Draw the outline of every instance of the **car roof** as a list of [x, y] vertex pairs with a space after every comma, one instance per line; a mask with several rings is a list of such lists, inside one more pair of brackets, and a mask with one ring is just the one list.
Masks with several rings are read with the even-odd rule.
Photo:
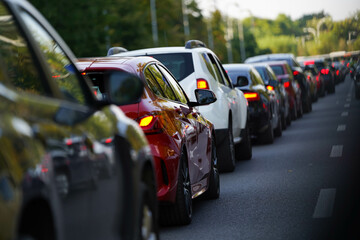
[[279, 53], [277, 54], [267, 54], [255, 56], [254, 57], [250, 57], [245, 60], [245, 63], [249, 63], [258, 62], [274, 60], [280, 59], [278, 60], [284, 59], [288, 59], [290, 58], [295, 59], [294, 55], [290, 53]]
[[250, 69], [254, 69], [254, 67], [252, 65], [248, 64], [223, 64], [223, 67], [227, 70], [234, 70], [249, 71]]

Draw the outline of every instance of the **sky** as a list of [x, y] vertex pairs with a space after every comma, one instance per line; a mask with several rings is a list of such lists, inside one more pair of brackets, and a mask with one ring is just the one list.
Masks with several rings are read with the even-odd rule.
[[296, 0], [298, 1], [290, 0], [197, 0], [200, 8], [204, 10], [203, 15], [208, 16], [208, 11], [213, 11], [215, 3], [218, 9], [224, 14], [239, 18], [245, 18], [251, 15], [262, 18], [275, 19], [279, 13], [283, 13], [288, 16], [290, 16], [292, 20], [296, 20], [305, 14], [319, 13], [323, 10], [332, 17], [333, 21], [340, 21], [353, 15], [358, 10], [360, 10], [360, 0]]

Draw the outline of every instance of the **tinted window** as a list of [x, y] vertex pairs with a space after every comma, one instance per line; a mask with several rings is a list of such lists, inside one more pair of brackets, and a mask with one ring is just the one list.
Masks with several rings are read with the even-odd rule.
[[276, 75], [284, 75], [285, 73], [283, 67], [278, 65], [273, 65], [275, 66], [271, 66], [272, 69]]
[[171, 87], [165, 78], [156, 66], [152, 65], [151, 64], [148, 68], [152, 75], [156, 80], [156, 81], [160, 87], [166, 98], [167, 98], [174, 101], [178, 101]]
[[[21, 35], [18, 30], [11, 15], [10, 15], [5, 7], [4, 7], [0, 1], [0, 31], [1, 35], [0, 42], [0, 63], [6, 71], [5, 74], [18, 91], [19, 90], [35, 94], [44, 95], [45, 92], [43, 87], [35, 65], [31, 56], [26, 42]], [[0, 79], [0, 81], [4, 81], [6, 79]]]
[[162, 91], [158, 83], [154, 77], [151, 73], [151, 72], [147, 67], [144, 72], [145, 77], [146, 81], [147, 84], [151, 91], [158, 96], [164, 97], [164, 98], [166, 97], [164, 93]]
[[158, 65], [158, 66], [161, 71], [172, 87], [176, 96], [182, 103], [187, 104], [187, 99], [182, 89], [178, 83], [168, 71], [160, 65]]
[[22, 17], [25, 23], [28, 27], [33, 37], [39, 45], [39, 49], [42, 50], [51, 71], [52, 77], [57, 85], [58, 85], [64, 96], [67, 100], [83, 104], [85, 103], [85, 97], [84, 95], [78, 79], [75, 74], [76, 68], [71, 62], [57, 43], [37, 21], [28, 14], [26, 12], [22, 12]]
[[264, 85], [264, 83], [259, 74], [256, 70], [254, 71], [255, 70], [250, 70], [250, 76], [253, 84], [256, 85]]
[[230, 78], [231, 79], [234, 86], [239, 87], [245, 86], [249, 85], [249, 82], [247, 77], [245, 76], [241, 76], [244, 75], [240, 72], [239, 72], [228, 70], [228, 74]]
[[193, 64], [192, 55], [191, 53], [169, 53], [167, 54], [153, 54], [152, 56], [164, 64], [175, 77], [177, 81], [181, 81], [182, 80], [194, 72], [194, 68]]
[[210, 60], [212, 65], [215, 70], [216, 78], [217, 81], [223, 84], [225, 84], [223, 79], [221, 75], [221, 73], [216, 63], [215, 59], [211, 54], [207, 54]]
[[257, 70], [261, 77], [264, 82], [267, 83], [269, 79], [269, 76], [268, 76], [265, 68], [261, 67], [255, 67], [256, 71]]

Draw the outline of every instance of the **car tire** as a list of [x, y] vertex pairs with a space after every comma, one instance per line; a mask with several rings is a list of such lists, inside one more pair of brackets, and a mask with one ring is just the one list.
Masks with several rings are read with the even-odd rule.
[[[151, 239], [155, 240], [159, 239], [159, 231], [157, 227], [157, 223], [156, 214], [157, 204], [156, 197], [152, 197], [151, 194], [152, 191], [145, 185], [147, 184], [142, 183], [140, 188], [141, 190], [140, 203], [139, 232], [139, 239], [145, 240], [146, 239]], [[156, 196], [156, 192], [154, 195]]]
[[234, 171], [235, 167], [235, 150], [233, 138], [232, 127], [232, 121], [230, 117], [229, 120], [228, 131], [225, 138], [221, 144], [218, 148], [217, 154], [219, 170], [221, 172], [230, 172]]
[[278, 118], [278, 124], [276, 128], [274, 129], [274, 133], [275, 137], [281, 137], [282, 135], [282, 123], [280, 118]]
[[219, 172], [217, 166], [217, 161], [216, 148], [215, 141], [216, 140], [212, 139], [212, 143], [211, 160], [211, 167], [209, 179], [209, 185], [207, 190], [204, 195], [205, 198], [208, 199], [218, 199], [220, 195], [220, 179]]
[[252, 156], [252, 147], [250, 129], [247, 123], [246, 126], [244, 130], [244, 134], [243, 139], [237, 146], [235, 150], [236, 158], [236, 159], [241, 160], [251, 160]]
[[186, 154], [182, 152], [179, 165], [178, 181], [175, 200], [175, 203], [169, 206], [162, 206], [161, 212], [160, 221], [162, 225], [170, 226], [175, 225], [187, 225], [191, 223], [192, 217], [192, 199], [191, 186], [188, 166]]
[[261, 143], [266, 144], [272, 144], [274, 141], [274, 132], [272, 128], [271, 122], [269, 119], [268, 126], [268, 127], [262, 135], [261, 133]]

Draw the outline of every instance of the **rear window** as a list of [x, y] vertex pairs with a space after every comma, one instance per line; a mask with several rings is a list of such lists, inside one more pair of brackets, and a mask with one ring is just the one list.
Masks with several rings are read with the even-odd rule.
[[192, 55], [191, 53], [168, 53], [166, 54], [151, 54], [151, 56], [155, 58], [165, 65], [168, 70], [175, 76], [176, 80], [181, 81], [194, 72], [194, 69]]
[[315, 62], [316, 67], [320, 70], [325, 68], [326, 67], [324, 63], [322, 62]]
[[242, 86], [246, 86], [250, 83], [249, 82], [246, 76], [243, 75], [245, 74], [241, 72], [228, 70], [228, 75], [230, 78], [234, 86], [240, 87]]
[[277, 76], [280, 75], [284, 75], [285, 73], [283, 67], [278, 65], [273, 65], [275, 66], [271, 66], [272, 69]]

